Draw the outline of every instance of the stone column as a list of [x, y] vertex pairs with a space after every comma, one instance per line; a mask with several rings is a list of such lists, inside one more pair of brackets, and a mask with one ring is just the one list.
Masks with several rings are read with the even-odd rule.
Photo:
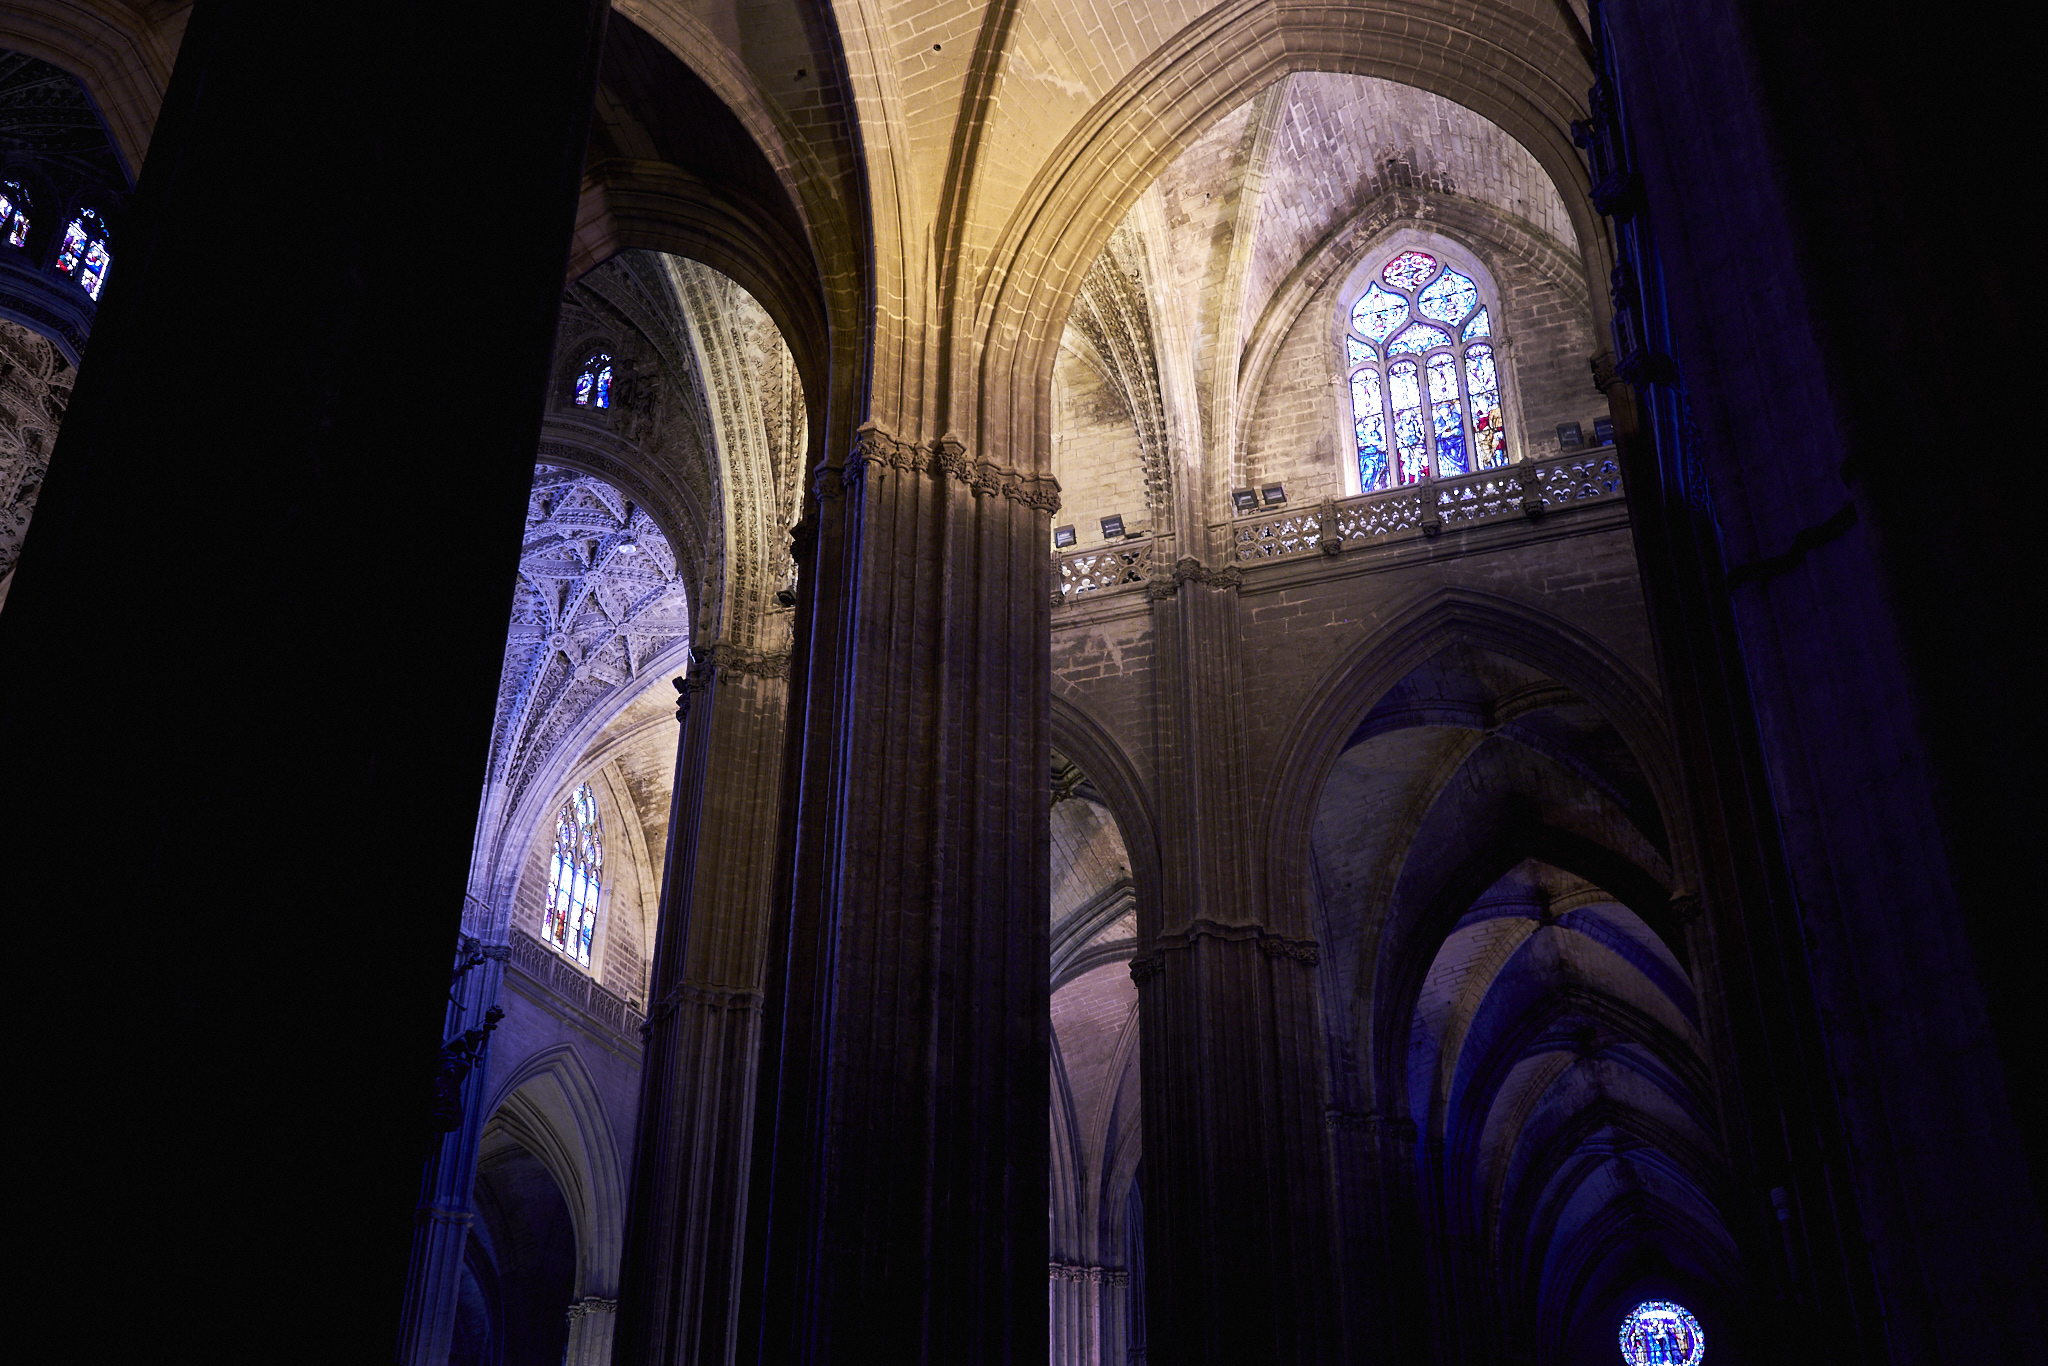
[[[237, 1326], [213, 1353], [233, 1361], [292, 1342], [302, 1360], [390, 1361], [395, 1351], [455, 937], [608, 4], [545, 0], [506, 23], [499, 7], [465, 0], [377, 0], [313, 7], [208, 0], [187, 25], [0, 626], [0, 828], [32, 834], [4, 895], [74, 928], [107, 1011], [65, 1010], [63, 971], [19, 994], [19, 1010], [73, 1021], [38, 1049], [52, 1075], [86, 1079], [22, 1135], [37, 1179], [20, 1214], [50, 1265], [91, 1265], [109, 1228], [161, 1253], [90, 1330], [100, 1353], [141, 1358], [232, 1285]], [[97, 681], [115, 657], [148, 663], [112, 689]], [[76, 1354], [70, 1341], [17, 1348], [33, 1358]], [[135, 1143], [137, 1116], [176, 1116]]]
[[1130, 967], [1141, 994], [1148, 1345], [1152, 1359], [1176, 1364], [1244, 1362], [1325, 1363], [1339, 1353], [1333, 1269], [1337, 1254], [1331, 1217], [1314, 968], [1319, 951], [1304, 927], [1272, 924], [1256, 888], [1253, 830], [1245, 817], [1247, 785], [1238, 645], [1238, 571], [1209, 569], [1190, 557], [1151, 590], [1161, 666], [1155, 704], [1164, 876], [1160, 907], [1140, 929], [1147, 950]]
[[618, 1299], [586, 1295], [571, 1305], [567, 1313], [569, 1332], [562, 1366], [612, 1366], [615, 1326], [619, 1308]]
[[791, 817], [792, 871], [773, 940], [744, 1320], [762, 1362], [1042, 1363], [1046, 1358], [1049, 817], [1044, 790], [1048, 749], [1049, 617], [1046, 548], [1056, 493], [1051, 481], [972, 459], [958, 442], [906, 443], [869, 423], [844, 463], [819, 469], [799, 618], [795, 705], [802, 708]]
[[732, 1355], [742, 1222], [745, 1210], [761, 1004], [786, 723], [788, 659], [719, 646], [701, 653], [679, 689], [680, 736], [648, 1015], [632, 1194], [621, 1277], [620, 1362], [724, 1364]]
[[[459, 1123], [435, 1144], [422, 1179], [397, 1359], [405, 1366], [445, 1366], [450, 1353], [465, 1252], [473, 1219], [472, 1198], [486, 1093], [488, 1042], [461, 1083]], [[466, 934], [461, 944], [443, 1032], [444, 1039], [454, 1039], [485, 1021], [486, 1013], [496, 1004], [510, 950], [508, 945], [484, 945]]]

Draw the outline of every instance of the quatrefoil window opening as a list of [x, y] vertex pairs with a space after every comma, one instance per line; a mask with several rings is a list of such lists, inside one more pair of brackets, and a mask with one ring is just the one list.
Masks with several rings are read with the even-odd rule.
[[1408, 248], [1389, 258], [1353, 305], [1343, 341], [1352, 409], [1352, 429], [1362, 492], [1507, 464], [1505, 421], [1489, 311], [1473, 278], [1426, 252]]

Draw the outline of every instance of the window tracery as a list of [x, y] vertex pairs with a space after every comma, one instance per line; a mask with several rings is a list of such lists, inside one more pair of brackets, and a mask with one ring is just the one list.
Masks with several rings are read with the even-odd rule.
[[613, 376], [612, 358], [606, 353], [598, 352], [587, 359], [576, 380], [574, 398], [575, 405], [606, 409], [610, 407]]
[[1488, 306], [1482, 302], [1476, 280], [1426, 251], [1406, 249], [1389, 258], [1353, 305], [1343, 340], [1352, 407], [1352, 426], [1361, 492], [1507, 464], [1505, 422]]
[[1646, 1301], [1639, 1304], [1624, 1318], [1619, 1335], [1621, 1355], [1627, 1366], [1699, 1366], [1704, 1357], [1705, 1334], [1697, 1318], [1681, 1305], [1670, 1301]]
[[27, 193], [19, 182], [11, 179], [0, 181], [0, 237], [11, 247], [22, 248], [27, 245], [30, 226], [30, 203]]
[[543, 936], [550, 945], [586, 968], [590, 966], [603, 874], [602, 827], [593, 792], [587, 782], [573, 792], [557, 812], [555, 845], [551, 863]]
[[73, 278], [94, 302], [98, 300], [110, 267], [109, 233], [99, 213], [90, 207], [81, 209], [68, 225], [55, 264], [57, 273]]

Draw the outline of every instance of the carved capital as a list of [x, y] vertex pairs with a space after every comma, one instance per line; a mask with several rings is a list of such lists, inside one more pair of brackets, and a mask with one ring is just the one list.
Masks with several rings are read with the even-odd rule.
[[1259, 940], [1261, 952], [1268, 958], [1292, 960], [1310, 967], [1319, 964], [1319, 944], [1312, 940], [1295, 940], [1276, 935], [1265, 935]]
[[1173, 572], [1173, 579], [1176, 585], [1195, 583], [1206, 587], [1236, 589], [1241, 588], [1244, 582], [1243, 572], [1234, 566], [1214, 570], [1194, 557], [1183, 557], [1176, 562]]
[[696, 667], [709, 671], [721, 671], [761, 678], [785, 679], [789, 676], [790, 658], [788, 652], [767, 652], [749, 649], [727, 642], [720, 642], [706, 650], [695, 655]]
[[1163, 970], [1163, 963], [1159, 955], [1145, 955], [1132, 958], [1128, 970], [1134, 986], [1142, 987], [1157, 977]]
[[1180, 586], [1177, 579], [1163, 579], [1155, 578], [1146, 580], [1143, 590], [1146, 600], [1155, 602], [1168, 600], [1176, 597]]
[[586, 1316], [600, 1314], [615, 1314], [618, 1307], [618, 1299], [594, 1296], [587, 1296], [569, 1305], [567, 1316], [572, 1324], [578, 1319]]
[[1701, 899], [1695, 894], [1688, 892], [1680, 892], [1672, 896], [1669, 902], [1671, 913], [1676, 923], [1681, 926], [1686, 926], [1699, 917], [1703, 909]]

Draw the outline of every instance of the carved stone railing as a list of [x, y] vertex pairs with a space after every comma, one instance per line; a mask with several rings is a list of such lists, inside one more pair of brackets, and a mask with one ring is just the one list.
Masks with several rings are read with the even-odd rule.
[[1604, 449], [1484, 470], [1471, 474], [1367, 494], [1319, 506], [1254, 516], [1231, 523], [1237, 561], [1260, 562], [1318, 551], [1337, 553], [1349, 546], [1379, 544], [1421, 536], [1435, 536], [1445, 527], [1540, 515], [1567, 506], [1619, 500], [1624, 493], [1614, 450]]
[[606, 989], [567, 958], [549, 948], [543, 941], [516, 929], [512, 933], [510, 966], [539, 986], [638, 1048], [644, 1015], [624, 999]]
[[1072, 601], [1079, 595], [1107, 591], [1144, 583], [1153, 572], [1155, 542], [1149, 537], [1143, 540], [1083, 551], [1069, 552], [1055, 558], [1057, 591], [1062, 601]]

